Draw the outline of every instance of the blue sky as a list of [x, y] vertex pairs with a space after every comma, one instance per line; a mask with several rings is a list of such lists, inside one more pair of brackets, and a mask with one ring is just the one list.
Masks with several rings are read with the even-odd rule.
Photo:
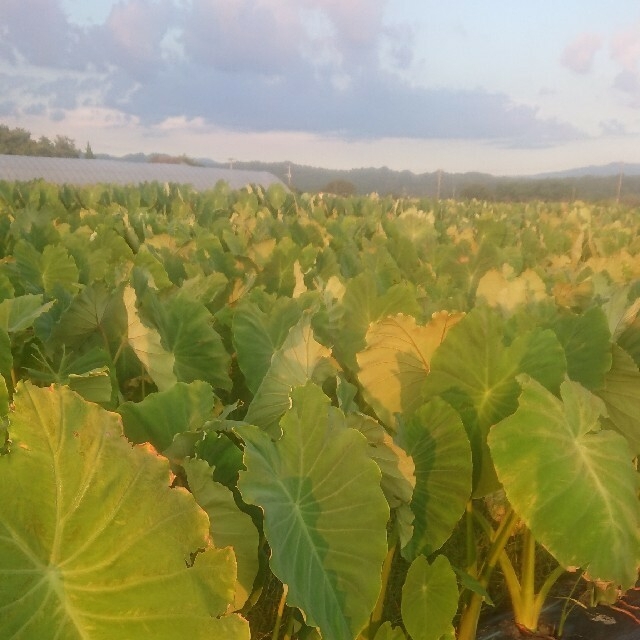
[[512, 0], [164, 0], [0, 0], [0, 123], [26, 128], [36, 136], [70, 135], [80, 147], [90, 140], [93, 150], [118, 155], [140, 151], [163, 152], [216, 159], [283, 161], [337, 168], [380, 166], [416, 171], [484, 171], [502, 175], [527, 174], [609, 162], [640, 162], [640, 4], [634, 0], [538, 0], [534, 2]]

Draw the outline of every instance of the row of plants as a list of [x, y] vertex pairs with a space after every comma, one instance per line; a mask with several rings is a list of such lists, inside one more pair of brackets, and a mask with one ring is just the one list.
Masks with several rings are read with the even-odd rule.
[[474, 639], [482, 608], [491, 606], [497, 581], [508, 593], [517, 625], [534, 631], [553, 585], [568, 571], [591, 586], [595, 603], [634, 585], [640, 564], [640, 510], [637, 460], [640, 452], [640, 241], [635, 211], [616, 206], [516, 205], [294, 195], [279, 186], [231, 191], [224, 183], [203, 194], [177, 185], [66, 187], [35, 183], [0, 183], [0, 414], [4, 416], [0, 524], [0, 636], [10, 638], [263, 638], [402, 640]]

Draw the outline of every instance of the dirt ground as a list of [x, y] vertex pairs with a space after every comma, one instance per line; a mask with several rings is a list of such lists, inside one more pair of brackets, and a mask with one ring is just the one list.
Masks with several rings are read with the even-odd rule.
[[[613, 606], [600, 606], [586, 610], [580, 607], [576, 607], [568, 614], [561, 640], [640, 640], [640, 585], [628, 592]], [[536, 634], [526, 633], [518, 629], [509, 613], [489, 617], [480, 624], [477, 636], [479, 640], [557, 640], [557, 630], [562, 608], [562, 603], [555, 602], [545, 609], [541, 617], [540, 633]]]

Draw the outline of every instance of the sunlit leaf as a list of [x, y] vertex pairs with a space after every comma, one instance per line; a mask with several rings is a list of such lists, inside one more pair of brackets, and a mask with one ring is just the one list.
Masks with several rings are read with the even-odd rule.
[[600, 430], [599, 418], [605, 411], [603, 402], [577, 383], [568, 380], [561, 385], [562, 401], [532, 379], [522, 375], [519, 379], [522, 388], [517, 411], [492, 428], [488, 439], [496, 469], [510, 503], [535, 536], [562, 565], [584, 567], [595, 580], [612, 581], [626, 588], [635, 583], [640, 562], [640, 506], [637, 495], [637, 474], [631, 460], [632, 454], [625, 439], [613, 430]]
[[215, 399], [210, 385], [200, 380], [189, 384], [178, 382], [168, 390], [151, 394], [139, 402], [125, 402], [117, 409], [123, 420], [125, 433], [130, 440], [135, 443], [149, 442], [160, 451], [164, 451], [172, 442], [175, 435], [182, 432], [198, 430], [211, 417]]
[[476, 297], [485, 301], [488, 305], [501, 308], [507, 311], [513, 311], [519, 306], [542, 300], [547, 297], [545, 284], [536, 272], [529, 269], [516, 276], [503, 267], [502, 271], [491, 269], [484, 274], [478, 283]]
[[324, 359], [331, 355], [331, 351], [316, 341], [311, 326], [311, 318], [307, 313], [290, 330], [281, 348], [273, 354], [270, 366], [249, 406], [245, 420], [271, 432], [276, 432], [278, 421], [290, 405], [290, 393], [293, 388], [304, 385], [313, 378], [314, 372]]
[[43, 295], [28, 294], [14, 298], [9, 298], [0, 302], [0, 328], [4, 329], [7, 333], [15, 333], [31, 327], [36, 319], [51, 308], [55, 302], [51, 301], [43, 304]]
[[372, 406], [381, 420], [392, 429], [396, 428], [395, 412], [409, 415], [422, 403], [421, 390], [430, 369], [430, 362], [434, 352], [444, 339], [448, 331], [464, 316], [459, 313], [453, 314], [443, 311], [434, 315], [426, 326], [418, 326], [414, 318], [400, 314], [383, 319], [370, 325], [366, 335], [367, 348], [357, 354], [359, 381], [363, 387], [366, 399]]
[[370, 323], [375, 322], [385, 317], [401, 313], [415, 317], [421, 312], [417, 303], [415, 293], [408, 283], [397, 284], [383, 292], [379, 292], [374, 274], [365, 272], [348, 281], [341, 305], [342, 315], [340, 332], [335, 337], [335, 349], [342, 364], [356, 371], [357, 367], [356, 354], [366, 347], [365, 337]]
[[178, 637], [248, 639], [248, 626], [240, 617], [223, 615], [232, 596], [236, 565], [231, 549], [217, 550], [209, 543], [208, 518], [185, 489], [171, 489], [169, 464], [148, 447], [132, 447], [123, 436], [117, 416], [86, 402], [66, 388], [40, 389], [27, 384], [19, 386], [9, 428], [13, 444], [10, 454], [0, 457], [4, 507], [0, 513], [0, 635], [4, 638], [140, 638], [173, 640]]
[[430, 372], [423, 389], [427, 399], [440, 395], [460, 413], [472, 447], [474, 464], [474, 491], [477, 496], [484, 495], [499, 488], [486, 442], [486, 436], [490, 427], [515, 411], [520, 390], [515, 376], [524, 371], [546, 383], [556, 384], [564, 374], [566, 365], [559, 342], [549, 333], [538, 329], [521, 335], [509, 345], [504, 344], [505, 321], [495, 312], [485, 307], [478, 307], [471, 312], [449, 332], [446, 339], [433, 355]]
[[632, 451], [636, 455], [640, 455], [640, 373], [633, 359], [622, 349], [618, 345], [613, 345], [613, 361], [611, 370], [605, 375], [605, 387], [594, 392], [604, 401], [609, 418], [606, 422], [611, 425], [626, 437]]
[[174, 373], [175, 356], [162, 346], [160, 336], [157, 330], [145, 325], [141, 319], [136, 304], [136, 293], [132, 287], [128, 286], [124, 288], [123, 298], [127, 313], [128, 322], [127, 331], [127, 339], [129, 345], [148, 373], [160, 391], [166, 390], [178, 381]]
[[212, 470], [204, 460], [190, 459], [183, 463], [190, 489], [199, 505], [206, 511], [209, 517], [211, 538], [216, 547], [223, 548], [228, 546], [233, 548], [237, 563], [237, 577], [235, 586], [234, 609], [239, 610], [244, 604], [251, 593], [258, 568], [258, 556], [259, 534], [250, 516], [239, 509], [230, 490], [212, 479]]

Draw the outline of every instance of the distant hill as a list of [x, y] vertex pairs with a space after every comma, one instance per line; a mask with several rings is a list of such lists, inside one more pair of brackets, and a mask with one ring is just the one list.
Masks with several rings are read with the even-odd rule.
[[[233, 161], [233, 168], [240, 170], [265, 171], [271, 173], [295, 190], [302, 192], [314, 192], [327, 191], [327, 186], [340, 181], [350, 183], [358, 194], [377, 193], [384, 195], [436, 198], [478, 199], [502, 201], [526, 201], [531, 200], [564, 201], [582, 200], [587, 201], [609, 201], [619, 199], [632, 203], [640, 203], [640, 164], [611, 163], [606, 165], [581, 167], [568, 170], [516, 177], [496, 176], [480, 172], [452, 173], [441, 171], [421, 173], [417, 174], [410, 171], [397, 171], [384, 167], [341, 170], [301, 165], [286, 161], [280, 162], [247, 162]], [[229, 162], [220, 162], [207, 158], [170, 157], [159, 154], [148, 155], [137, 153], [118, 158], [110, 158], [138, 162], [165, 161], [180, 162], [218, 168], [229, 168]], [[97, 155], [106, 159], [111, 156]], [[623, 176], [620, 181], [621, 168]]]
[[537, 174], [530, 177], [537, 178], [560, 178], [583, 177], [587, 176], [602, 177], [619, 176], [621, 172], [627, 176], [636, 176], [640, 175], [640, 163], [626, 163], [618, 162], [604, 165], [593, 165], [560, 171]]

